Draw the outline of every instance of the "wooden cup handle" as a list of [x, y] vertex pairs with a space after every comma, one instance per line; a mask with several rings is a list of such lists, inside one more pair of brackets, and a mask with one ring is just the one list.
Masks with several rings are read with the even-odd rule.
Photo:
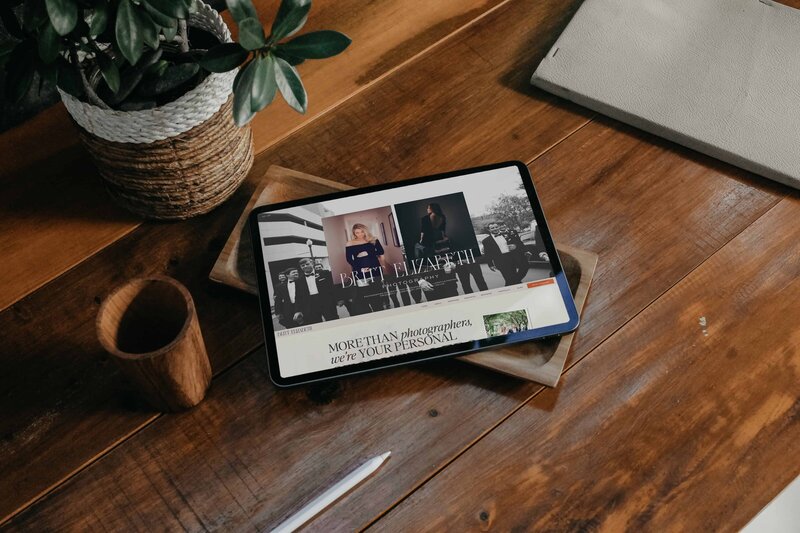
[[113, 356], [124, 373], [135, 383], [142, 394], [153, 407], [163, 411], [178, 411], [194, 406], [203, 399], [211, 380], [211, 369], [192, 297], [186, 288], [174, 279], [164, 276], [134, 279], [114, 290], [101, 305], [96, 322], [98, 338], [103, 348]]

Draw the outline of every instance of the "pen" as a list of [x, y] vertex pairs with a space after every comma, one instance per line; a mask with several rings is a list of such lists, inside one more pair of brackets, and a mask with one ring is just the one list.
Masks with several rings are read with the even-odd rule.
[[391, 452], [387, 452], [369, 460], [354, 470], [323, 493], [310, 502], [299, 511], [273, 529], [273, 533], [289, 533], [296, 530], [350, 490], [359, 484], [381, 467]]

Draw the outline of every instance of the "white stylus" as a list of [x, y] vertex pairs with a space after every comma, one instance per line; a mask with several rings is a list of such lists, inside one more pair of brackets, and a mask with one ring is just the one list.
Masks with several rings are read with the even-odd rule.
[[360, 483], [381, 467], [385, 460], [391, 455], [390, 451], [369, 460], [354, 470], [344, 478], [310, 502], [299, 511], [273, 529], [273, 533], [289, 533], [296, 530], [342, 496]]

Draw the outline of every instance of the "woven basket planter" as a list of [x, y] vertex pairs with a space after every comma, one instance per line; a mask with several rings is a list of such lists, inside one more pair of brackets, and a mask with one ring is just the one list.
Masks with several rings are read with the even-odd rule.
[[[154, 109], [139, 111], [120, 111], [104, 109], [79, 100], [60, 90], [61, 96], [68, 111], [78, 126], [79, 135], [105, 182], [108, 192], [117, 203], [131, 212], [149, 219], [170, 220], [184, 219], [208, 212], [232, 195], [245, 178], [253, 164], [253, 143], [250, 127], [238, 128], [232, 118], [232, 84], [237, 71], [209, 75], [199, 85], [176, 100]], [[190, 17], [189, 25], [210, 32], [222, 42], [231, 42], [230, 32], [219, 14], [204, 3], [195, 0], [196, 10]]]

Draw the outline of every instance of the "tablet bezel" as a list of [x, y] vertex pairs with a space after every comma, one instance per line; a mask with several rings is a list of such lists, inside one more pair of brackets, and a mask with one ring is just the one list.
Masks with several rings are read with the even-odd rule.
[[[265, 341], [267, 361], [270, 379], [279, 387], [286, 387], [319, 381], [391, 367], [440, 358], [458, 356], [488, 348], [562, 335], [573, 331], [579, 326], [579, 316], [540, 202], [528, 168], [521, 161], [508, 161], [495, 164], [459, 170], [395, 182], [271, 204], [254, 208], [248, 217], [258, 286], [259, 304]], [[542, 238], [569, 318], [567, 322], [560, 324], [424, 350], [396, 356], [287, 377], [281, 375], [274, 330], [261, 237], [258, 225], [258, 215], [294, 207], [429, 182], [509, 167], [516, 167], [524, 184]]]

